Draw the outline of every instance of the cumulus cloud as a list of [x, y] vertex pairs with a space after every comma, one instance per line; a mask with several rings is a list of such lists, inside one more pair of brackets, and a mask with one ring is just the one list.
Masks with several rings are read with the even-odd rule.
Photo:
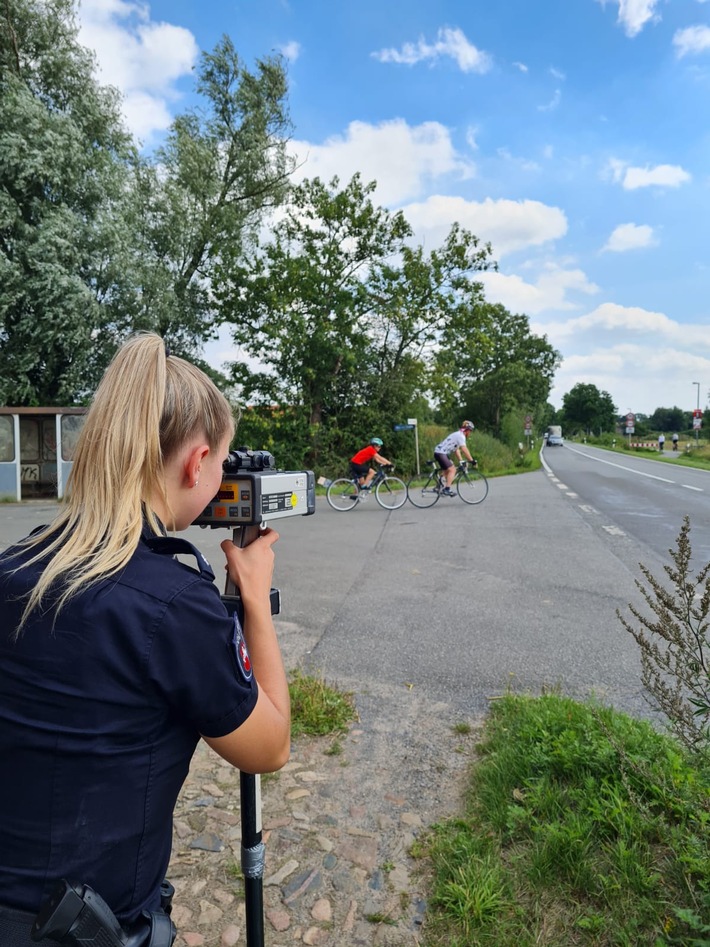
[[460, 179], [471, 178], [475, 173], [475, 165], [457, 155], [447, 128], [438, 122], [427, 122], [417, 126], [410, 126], [403, 120], [397, 119], [376, 125], [360, 122], [351, 122], [344, 135], [333, 136], [320, 145], [299, 141], [292, 142], [290, 146], [302, 164], [298, 172], [301, 177], [318, 176], [327, 181], [337, 174], [343, 182], [350, 179], [358, 171], [365, 182], [377, 180], [377, 200], [386, 205], [398, 205], [404, 201], [419, 197], [424, 192], [425, 184], [440, 176], [453, 175]]
[[545, 330], [559, 339], [574, 338], [576, 343], [580, 342], [580, 334], [590, 333], [598, 344], [602, 333], [607, 332], [619, 343], [645, 336], [655, 347], [660, 339], [684, 348], [700, 349], [710, 354], [710, 338], [704, 325], [681, 324], [664, 314], [639, 307], [629, 307], [606, 301], [586, 314], [563, 321], [545, 323]]
[[470, 43], [460, 28], [439, 28], [435, 42], [429, 43], [422, 37], [415, 43], [407, 42], [400, 49], [390, 48], [376, 51], [371, 54], [377, 61], [411, 65], [426, 61], [433, 63], [442, 58], [452, 58], [463, 72], [485, 73], [492, 67], [491, 56]]
[[[661, 0], [612, 0], [618, 4], [618, 17], [617, 21], [628, 37], [635, 37], [648, 22], [657, 22], [661, 16], [655, 13], [655, 9]], [[609, 0], [599, 0], [603, 7]]]
[[640, 188], [652, 186], [665, 187], [677, 187], [691, 180], [691, 175], [680, 166], [664, 164], [643, 168], [630, 166], [621, 160], [612, 158], [608, 163], [605, 174], [611, 178], [615, 183], [620, 183], [625, 190], [634, 190]]
[[672, 42], [676, 50], [677, 56], [681, 58], [687, 55], [696, 54], [704, 52], [710, 48], [710, 27], [703, 25], [698, 25], [678, 30], [674, 35]]
[[567, 230], [567, 218], [561, 210], [533, 200], [512, 201], [487, 199], [482, 202], [468, 201], [461, 197], [434, 195], [423, 202], [404, 205], [402, 210], [416, 232], [417, 240], [424, 239], [426, 245], [439, 246], [455, 221], [484, 241], [492, 244], [494, 258], [498, 260], [503, 256], [514, 251], [543, 244], [563, 236]]
[[656, 245], [657, 241], [652, 227], [645, 225], [638, 225], [630, 223], [617, 226], [613, 231], [602, 249], [611, 252], [622, 252]]
[[132, 0], [84, 0], [79, 8], [79, 37], [82, 44], [96, 51], [100, 82], [118, 87], [124, 98], [123, 110], [129, 128], [140, 139], [144, 140], [169, 126], [171, 119], [169, 104], [179, 97], [175, 82], [190, 73], [199, 53], [199, 48], [192, 33], [185, 28], [151, 20], [148, 7]]
[[534, 282], [527, 282], [520, 275], [495, 272], [481, 274], [480, 280], [484, 285], [487, 297], [490, 301], [500, 303], [511, 311], [534, 315], [548, 311], [562, 311], [578, 308], [577, 304], [569, 298], [569, 293], [576, 294], [592, 295], [600, 291], [598, 287], [587, 278], [583, 271], [577, 268], [566, 268], [553, 264], [546, 264]]

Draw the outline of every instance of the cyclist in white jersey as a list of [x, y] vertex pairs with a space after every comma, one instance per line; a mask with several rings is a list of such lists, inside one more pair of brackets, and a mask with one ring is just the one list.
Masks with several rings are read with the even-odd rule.
[[462, 461], [462, 452], [466, 459], [473, 463], [473, 459], [466, 445], [466, 440], [474, 427], [473, 421], [463, 420], [460, 429], [451, 433], [439, 444], [435, 447], [434, 456], [439, 465], [446, 483], [446, 487], [443, 491], [444, 495], [454, 496], [451, 485], [457, 469], [448, 455], [455, 452], [458, 462]]

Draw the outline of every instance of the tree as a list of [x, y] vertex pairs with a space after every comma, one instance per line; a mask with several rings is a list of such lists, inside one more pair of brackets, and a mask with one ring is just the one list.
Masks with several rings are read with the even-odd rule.
[[118, 93], [95, 82], [93, 56], [78, 43], [73, 0], [5, 0], [0, 22], [0, 398], [21, 404], [68, 403], [86, 396], [94, 387], [119, 343], [132, 331], [151, 328], [162, 335], [173, 351], [198, 361], [203, 342], [213, 334], [217, 314], [213, 284], [217, 264], [228, 273], [254, 235], [264, 213], [284, 199], [292, 163], [285, 152], [290, 123], [287, 111], [285, 69], [280, 57], [259, 60], [253, 73], [244, 67], [227, 36], [209, 53], [203, 54], [197, 77], [200, 108], [175, 120], [166, 143], [153, 158], [142, 157], [121, 123]]
[[120, 122], [117, 93], [95, 83], [92, 56], [77, 43], [72, 0], [6, 0], [0, 18], [0, 401], [21, 404], [70, 402], [78, 391], [85, 390], [84, 366], [100, 330], [101, 318], [95, 287], [99, 283], [102, 257], [115, 245], [117, 234], [110, 207], [120, 200], [127, 183], [126, 164], [131, 154], [131, 142]]
[[583, 431], [589, 434], [595, 432], [614, 431], [615, 425], [616, 409], [609, 393], [599, 390], [595, 385], [588, 383], [577, 383], [563, 398], [562, 416], [564, 426], [574, 431]]
[[676, 406], [672, 408], [656, 408], [648, 420], [648, 425], [652, 430], [666, 432], [675, 432], [689, 429], [692, 424], [692, 413], [684, 411], [680, 408]]
[[294, 189], [286, 217], [275, 225], [272, 237], [230, 278], [220, 279], [220, 306], [232, 329], [234, 339], [260, 366], [234, 365], [233, 376], [247, 399], [276, 403], [289, 412], [291, 438], [295, 427], [312, 463], [318, 450], [344, 450], [347, 442], [394, 422], [427, 386], [426, 363], [461, 290], [471, 288], [468, 273], [486, 266], [491, 249], [479, 247], [478, 239], [455, 226], [442, 248], [425, 255], [422, 248], [408, 245], [411, 228], [401, 213], [393, 213], [372, 203], [373, 183], [364, 185], [357, 174], [343, 189], [336, 177], [328, 185], [315, 178]]
[[456, 380], [460, 410], [467, 416], [473, 417], [479, 425], [499, 435], [503, 416], [517, 408], [543, 415], [556, 369], [560, 363], [560, 355], [545, 338], [531, 333], [528, 316], [510, 313], [503, 305], [482, 302], [475, 298], [471, 306], [460, 306], [442, 333], [442, 347], [437, 360], [445, 373]]

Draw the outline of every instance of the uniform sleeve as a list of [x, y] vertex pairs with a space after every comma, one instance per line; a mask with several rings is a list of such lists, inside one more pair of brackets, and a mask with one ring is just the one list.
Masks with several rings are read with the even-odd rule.
[[152, 681], [176, 715], [190, 724], [203, 736], [220, 737], [230, 733], [246, 720], [256, 705], [258, 689], [238, 620], [229, 616], [213, 583], [200, 576], [171, 600], [155, 633], [148, 659], [149, 674]]

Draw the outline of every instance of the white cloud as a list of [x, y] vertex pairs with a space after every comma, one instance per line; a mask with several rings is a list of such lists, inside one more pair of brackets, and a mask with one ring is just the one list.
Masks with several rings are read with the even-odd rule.
[[299, 57], [301, 50], [300, 44], [296, 41], [290, 41], [280, 47], [280, 51], [288, 62], [295, 62]]
[[428, 122], [418, 126], [410, 126], [403, 120], [399, 119], [375, 125], [359, 122], [351, 122], [344, 136], [333, 136], [320, 145], [296, 141], [291, 143], [292, 150], [303, 163], [299, 170], [300, 177], [320, 177], [328, 182], [336, 173], [342, 181], [347, 181], [358, 171], [365, 182], [377, 180], [377, 199], [388, 207], [421, 196], [426, 183], [440, 176], [453, 175], [460, 179], [467, 179], [475, 175], [475, 165], [457, 155], [448, 130], [438, 122]]
[[492, 244], [494, 259], [499, 260], [503, 256], [514, 251], [543, 244], [563, 236], [567, 231], [567, 218], [559, 208], [549, 206], [537, 201], [527, 200], [520, 201], [487, 199], [482, 202], [468, 201], [460, 197], [435, 195], [422, 202], [409, 204], [401, 208], [414, 229], [418, 240], [424, 238], [427, 245], [440, 245], [456, 220], [461, 226], [477, 235], [481, 240]]
[[703, 25], [699, 25], [677, 30], [672, 41], [679, 58], [691, 54], [695, 54], [704, 52], [710, 48], [710, 27]]
[[556, 89], [553, 95], [551, 100], [546, 104], [537, 106], [539, 111], [550, 111], [554, 110], [559, 106], [561, 99], [561, 93], [560, 89]]
[[639, 188], [652, 186], [667, 187], [677, 187], [691, 180], [691, 175], [680, 166], [664, 164], [643, 168], [630, 166], [621, 160], [612, 158], [608, 163], [605, 175], [610, 177], [616, 183], [621, 183], [624, 190], [634, 190]]
[[[660, 0], [614, 0], [618, 5], [618, 22], [623, 28], [627, 36], [634, 37], [642, 30], [646, 23], [659, 21], [661, 16], [654, 12]], [[606, 5], [607, 0], [599, 0], [602, 6]]]
[[690, 379], [710, 379], [710, 338], [704, 324], [682, 324], [659, 312], [605, 302], [590, 312], [561, 321], [541, 320], [531, 323], [531, 330], [540, 335], [545, 334], [552, 345], [563, 354], [563, 362], [556, 375], [550, 401], [560, 406], [564, 394], [579, 382], [591, 383], [611, 394], [620, 411], [634, 410], [650, 413], [657, 407], [679, 405], [687, 408], [695, 406], [695, 389], [690, 386]]
[[527, 65], [521, 62], [513, 62], [512, 65], [520, 71], [526, 74], [529, 70]]
[[657, 241], [652, 227], [645, 225], [638, 225], [630, 223], [617, 226], [613, 231], [602, 249], [606, 251], [617, 252], [623, 252], [629, 250], [643, 248], [656, 245]]
[[124, 95], [124, 113], [129, 127], [139, 138], [146, 139], [153, 133], [167, 129], [171, 119], [169, 104], [179, 97], [175, 82], [191, 71], [200, 50], [190, 30], [167, 23], [150, 21], [148, 6], [129, 0], [84, 0], [79, 8], [79, 41], [96, 52], [101, 82], [117, 87]]
[[422, 36], [416, 43], [407, 42], [399, 50], [392, 48], [380, 50], [372, 53], [372, 57], [382, 62], [389, 62], [412, 65], [425, 61], [434, 62], [445, 56], [453, 59], [463, 72], [472, 72], [485, 73], [492, 67], [492, 59], [488, 54], [480, 50], [468, 41], [463, 31], [457, 28], [439, 28], [437, 35], [437, 40], [433, 43], [427, 43]]
[[679, 323], [660, 312], [651, 311], [638, 307], [628, 307], [606, 301], [590, 312], [561, 322], [546, 322], [543, 329], [559, 339], [572, 338], [579, 344], [581, 333], [592, 333], [598, 344], [601, 332], [608, 332], [621, 344], [624, 340], [646, 336], [653, 347], [657, 347], [660, 339], [684, 348], [704, 350], [710, 354], [710, 337], [705, 326]]
[[527, 282], [518, 275], [499, 272], [482, 273], [480, 279], [485, 287], [487, 297], [490, 301], [500, 303], [511, 311], [534, 315], [547, 311], [560, 311], [578, 308], [568, 297], [568, 293], [596, 294], [600, 289], [588, 279], [581, 269], [569, 269], [548, 263], [534, 282]]

